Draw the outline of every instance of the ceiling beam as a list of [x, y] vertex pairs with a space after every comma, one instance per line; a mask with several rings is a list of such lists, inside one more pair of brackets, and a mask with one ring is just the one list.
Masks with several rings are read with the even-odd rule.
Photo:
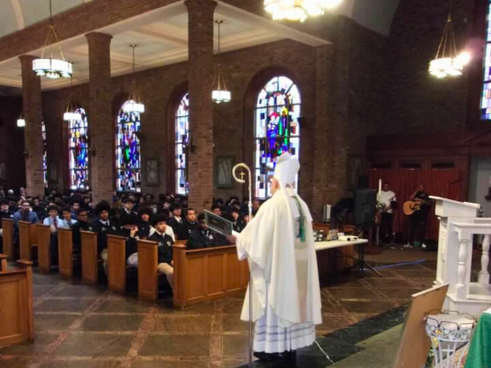
[[22, 8], [20, 2], [20, 0], [10, 0], [11, 4], [13, 8], [16, 19], [17, 26], [17, 30], [21, 30], [25, 28], [25, 23]]

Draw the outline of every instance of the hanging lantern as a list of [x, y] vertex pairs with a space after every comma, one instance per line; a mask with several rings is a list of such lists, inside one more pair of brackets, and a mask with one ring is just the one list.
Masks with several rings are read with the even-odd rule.
[[[131, 92], [130, 93], [129, 100], [124, 103], [122, 107], [122, 110], [127, 113], [145, 113], [145, 105], [141, 102], [140, 93], [137, 87], [134, 79], [133, 79]], [[135, 48], [138, 46], [135, 44], [131, 44], [130, 47], [132, 47], [133, 65], [133, 75], [135, 72]]]
[[[60, 43], [53, 23], [52, 14], [52, 2], [49, 0], [50, 24], [48, 27], [48, 31], [45, 42], [45, 46], [42, 52], [41, 58], [33, 60], [33, 71], [39, 76], [44, 76], [51, 79], [64, 78], [70, 78], [73, 72], [72, 64], [65, 60], [61, 47], [62, 46], [57, 46], [60, 55], [60, 59], [54, 58], [53, 55], [53, 48], [55, 44]], [[49, 47], [49, 58], [44, 58], [45, 52]]]
[[458, 55], [453, 28], [451, 14], [449, 13], [448, 17], [438, 49], [435, 59], [431, 60], [429, 66], [429, 73], [437, 78], [442, 79], [448, 77], [458, 76], [462, 75], [464, 67], [470, 60], [470, 53], [464, 52]]
[[309, 17], [319, 16], [324, 14], [325, 10], [337, 7], [343, 0], [264, 0], [264, 8], [266, 12], [272, 14], [273, 20], [287, 20], [304, 22]]
[[221, 37], [220, 30], [223, 20], [218, 20], [216, 21], [218, 28], [218, 51], [217, 58], [218, 60], [217, 71], [214, 78], [212, 96], [212, 101], [218, 104], [231, 102], [231, 91], [228, 90], [226, 86], [225, 81], [221, 74], [220, 53], [220, 45]]

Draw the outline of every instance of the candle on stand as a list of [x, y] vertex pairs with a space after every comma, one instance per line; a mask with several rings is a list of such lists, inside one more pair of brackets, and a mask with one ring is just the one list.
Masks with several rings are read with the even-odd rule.
[[382, 179], [379, 179], [378, 188], [378, 193], [381, 193], [382, 189]]

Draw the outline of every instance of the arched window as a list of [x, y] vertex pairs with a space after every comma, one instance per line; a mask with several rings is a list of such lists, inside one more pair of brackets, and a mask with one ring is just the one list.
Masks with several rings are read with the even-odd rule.
[[[141, 125], [139, 113], [127, 112], [121, 109], [118, 115], [116, 130], [116, 191], [126, 191], [141, 192], [141, 165], [140, 142], [139, 138]], [[125, 103], [135, 103], [130, 100]]]
[[301, 97], [298, 89], [292, 80], [284, 76], [277, 76], [270, 80], [260, 91], [257, 98], [255, 116], [255, 141], [256, 145], [254, 158], [255, 166], [255, 196], [259, 198], [267, 198], [271, 196], [271, 180], [274, 172], [276, 157], [287, 151], [299, 159], [300, 133], [298, 119], [300, 115], [301, 105]]
[[175, 115], [175, 137], [176, 146], [175, 150], [176, 166], [176, 194], [188, 194], [187, 167], [187, 147], [189, 135], [189, 97], [186, 93], [180, 102]]
[[43, 119], [41, 123], [42, 127], [42, 131], [43, 149], [43, 171], [44, 185], [46, 189], [48, 187], [47, 172], [47, 157], [46, 138], [46, 127]]
[[[484, 65], [483, 85], [481, 97], [481, 120], [491, 120], [491, 18], [489, 16], [486, 18], [485, 41], [484, 56], [483, 67]], [[482, 13], [483, 16], [490, 14], [491, 10], [491, 0], [486, 6], [488, 7], [487, 11]]]
[[69, 122], [69, 161], [70, 183], [70, 188], [73, 190], [85, 190], [89, 189], [89, 168], [88, 139], [88, 122], [86, 113], [84, 109], [80, 108], [75, 111], [81, 115], [81, 120], [74, 120]]

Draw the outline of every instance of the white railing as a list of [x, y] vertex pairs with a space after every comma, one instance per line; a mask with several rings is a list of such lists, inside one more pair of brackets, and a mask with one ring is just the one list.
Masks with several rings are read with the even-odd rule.
[[[455, 290], [455, 296], [460, 300], [468, 300], [472, 299], [479, 300], [491, 300], [490, 275], [488, 271], [489, 263], [489, 255], [491, 235], [491, 219], [487, 218], [474, 219], [474, 221], [465, 223], [459, 222], [453, 222], [453, 229], [457, 232], [459, 244], [458, 248], [458, 257], [453, 257], [454, 260], [458, 260], [458, 264], [452, 265], [447, 265], [457, 270], [457, 282], [454, 289], [450, 284], [450, 289]], [[472, 261], [472, 247], [474, 235], [484, 235], [483, 239], [481, 259], [481, 269], [478, 275], [478, 283], [471, 283]], [[447, 251], [457, 251], [453, 246]]]

